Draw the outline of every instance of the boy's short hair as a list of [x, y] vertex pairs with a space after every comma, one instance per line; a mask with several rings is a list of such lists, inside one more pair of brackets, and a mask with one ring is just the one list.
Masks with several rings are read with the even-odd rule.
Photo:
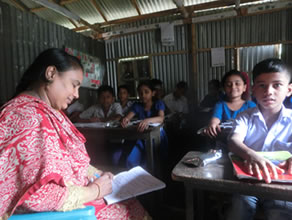
[[127, 85], [121, 85], [118, 87], [118, 91], [119, 93], [120, 89], [124, 89], [129, 93], [130, 93], [129, 88], [129, 86]]
[[225, 84], [225, 83], [227, 79], [227, 78], [233, 75], [239, 76], [243, 81], [245, 85], [246, 84], [247, 84], [246, 78], [243, 73], [235, 69], [233, 69], [226, 73], [225, 74], [222, 79], [222, 82], [221, 83], [224, 88]]
[[104, 92], [110, 92], [108, 93], [112, 94], [113, 98], [115, 96], [114, 93], [114, 91], [112, 87], [108, 85], [103, 85], [101, 86], [100, 86], [97, 92], [98, 92], [98, 97], [100, 97], [100, 95]]
[[154, 89], [161, 89], [163, 86], [163, 82], [161, 80], [154, 78], [155, 79], [151, 79], [151, 83], [152, 83]]
[[188, 86], [186, 82], [185, 81], [181, 81], [176, 84], [176, 88], [181, 89], [183, 89], [187, 90], [188, 88]]
[[220, 89], [220, 81], [217, 79], [213, 79], [209, 81], [208, 83], [209, 87], [211, 85], [213, 85], [215, 88]]
[[254, 82], [256, 78], [260, 75], [264, 73], [269, 73], [280, 72], [278, 73], [284, 72], [289, 78], [289, 83], [291, 83], [291, 74], [290, 69], [281, 59], [275, 58], [269, 58], [262, 61], [255, 65], [255, 66], [252, 73], [253, 73], [253, 82]]

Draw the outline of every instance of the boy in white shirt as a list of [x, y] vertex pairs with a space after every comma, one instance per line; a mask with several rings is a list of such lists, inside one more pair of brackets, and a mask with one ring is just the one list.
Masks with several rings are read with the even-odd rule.
[[[245, 164], [247, 169], [250, 174], [267, 183], [271, 183], [271, 178], [278, 179], [278, 173], [287, 172], [292, 174], [292, 157], [278, 166], [266, 159], [256, 153], [256, 151], [275, 151], [284, 150], [292, 153], [292, 110], [284, 108], [283, 102], [287, 96], [291, 95], [292, 91], [291, 77], [291, 73], [287, 66], [280, 60], [272, 58], [264, 60], [256, 65], [253, 70], [253, 95], [257, 101], [257, 107], [248, 109], [237, 117], [234, 122], [234, 128], [229, 139], [229, 150], [236, 154], [245, 160]], [[292, 219], [292, 202], [276, 200], [271, 200], [259, 198], [253, 196], [235, 195], [233, 197], [232, 208], [229, 213], [228, 219], [245, 220], [253, 219], [257, 207], [261, 206], [264, 210], [267, 220]]]
[[171, 113], [180, 113], [187, 114], [188, 112], [188, 104], [187, 99], [185, 96], [185, 94], [187, 90], [187, 83], [183, 81], [182, 81], [178, 83], [177, 82], [176, 89], [174, 92], [167, 95], [163, 98], [163, 100], [167, 108], [170, 112]]
[[118, 103], [114, 103], [114, 92], [112, 87], [107, 85], [102, 85], [98, 90], [98, 99], [99, 103], [94, 105], [90, 107], [79, 115], [79, 119], [78, 122], [101, 122], [114, 121], [118, 121], [121, 119], [122, 115], [122, 108], [120, 104]]

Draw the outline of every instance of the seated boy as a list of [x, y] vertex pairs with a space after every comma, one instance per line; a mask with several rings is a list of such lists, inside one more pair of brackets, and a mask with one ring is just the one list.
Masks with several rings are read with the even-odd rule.
[[[291, 94], [292, 89], [291, 78], [291, 73], [288, 68], [281, 60], [272, 58], [264, 60], [256, 65], [253, 70], [253, 80], [254, 84], [252, 90], [257, 102], [257, 107], [251, 108], [240, 114], [235, 120], [234, 129], [230, 137], [229, 148], [232, 152], [243, 158], [247, 169], [250, 174], [267, 183], [271, 183], [271, 178], [277, 179], [279, 172], [287, 172], [292, 174], [292, 157], [278, 166], [266, 159], [256, 153], [256, 151], [277, 151], [284, 150], [292, 153], [292, 110], [285, 108], [283, 104], [284, 99]], [[234, 195], [232, 206], [227, 219], [246, 220], [253, 219], [257, 207], [261, 206], [263, 208], [266, 218], [275, 220], [292, 219], [292, 202], [259, 198], [252, 196]]]
[[107, 85], [102, 85], [98, 90], [98, 99], [99, 103], [94, 105], [90, 107], [86, 110], [82, 112], [79, 116], [78, 122], [99, 122], [116, 121], [120, 120], [122, 116], [122, 109], [120, 104], [118, 103], [114, 103], [114, 92], [112, 87]]

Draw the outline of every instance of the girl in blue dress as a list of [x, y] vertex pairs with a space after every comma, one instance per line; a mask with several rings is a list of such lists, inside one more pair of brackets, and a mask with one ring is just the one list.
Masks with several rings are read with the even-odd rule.
[[222, 81], [222, 85], [224, 89], [225, 93], [225, 99], [216, 103], [213, 114], [208, 126], [203, 133], [212, 138], [215, 138], [221, 131], [219, 124], [226, 121], [231, 119], [235, 119], [239, 113], [244, 111], [249, 108], [256, 106], [255, 102], [243, 100], [242, 95], [246, 92], [247, 86], [246, 77], [240, 72], [236, 70], [231, 70], [224, 75]]
[[[139, 84], [137, 89], [140, 101], [133, 104], [131, 109], [129, 113], [123, 118], [121, 123], [122, 127], [126, 127], [134, 116], [141, 120], [138, 125], [137, 128], [138, 131], [141, 132], [148, 128], [150, 123], [163, 123], [164, 119], [164, 113], [165, 107], [164, 103], [160, 100], [155, 100], [154, 96], [155, 94], [154, 89], [150, 81], [144, 81]], [[131, 148], [126, 158], [126, 167], [129, 168], [139, 165], [145, 165], [145, 158], [144, 160], [145, 153], [145, 144], [143, 140], [138, 140], [135, 144], [135, 146]], [[160, 154], [161, 156], [165, 157], [167, 153], [167, 137], [165, 132], [161, 126], [160, 134], [161, 136]], [[114, 162], [116, 162], [120, 159], [118, 155], [119, 154], [115, 154]], [[126, 153], [125, 151], [120, 153]]]

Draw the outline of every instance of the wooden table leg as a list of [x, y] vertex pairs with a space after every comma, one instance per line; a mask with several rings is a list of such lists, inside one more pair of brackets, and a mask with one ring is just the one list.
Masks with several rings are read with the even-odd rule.
[[196, 215], [196, 219], [199, 220], [203, 220], [204, 218], [204, 191], [202, 190], [197, 190], [197, 202]]
[[185, 184], [185, 198], [186, 214], [186, 220], [194, 220], [194, 212], [193, 195], [193, 190], [192, 186], [186, 183]]

